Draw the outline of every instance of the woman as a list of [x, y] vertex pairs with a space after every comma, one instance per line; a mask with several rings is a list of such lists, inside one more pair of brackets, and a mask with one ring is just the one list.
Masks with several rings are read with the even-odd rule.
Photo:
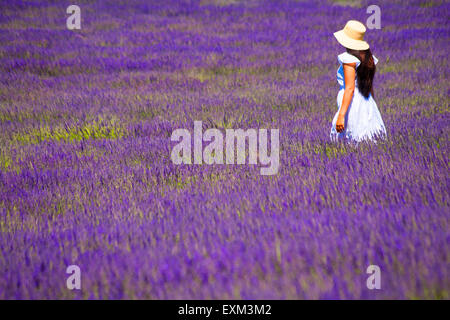
[[373, 81], [376, 69], [377, 59], [371, 52], [369, 48], [369, 44], [363, 40], [366, 29], [362, 23], [354, 20], [348, 21], [343, 30], [333, 33], [339, 43], [348, 50], [337, 57], [340, 64], [337, 74], [337, 80], [340, 86], [340, 90], [337, 97], [338, 110], [334, 117], [330, 134], [330, 139], [335, 140], [342, 139], [357, 142], [364, 140], [376, 141], [377, 138], [386, 136], [386, 129], [374, 98], [373, 87]]

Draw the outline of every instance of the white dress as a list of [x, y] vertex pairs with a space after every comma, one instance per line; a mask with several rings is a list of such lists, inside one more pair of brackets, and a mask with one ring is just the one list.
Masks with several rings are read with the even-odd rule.
[[[376, 103], [371, 94], [367, 99], [362, 95], [358, 89], [357, 81], [355, 78], [355, 86], [354, 95], [345, 116], [344, 131], [338, 133], [336, 130], [336, 123], [343, 98], [345, 85], [344, 78], [343, 63], [356, 63], [356, 69], [360, 64], [360, 60], [349, 53], [345, 52], [337, 56], [340, 66], [337, 72], [337, 81], [340, 86], [340, 90], [337, 96], [337, 100], [338, 110], [333, 118], [330, 136], [331, 140], [349, 140], [357, 143], [364, 140], [376, 141], [376, 138], [386, 137], [386, 129]], [[373, 58], [376, 65], [378, 60], [374, 55]]]

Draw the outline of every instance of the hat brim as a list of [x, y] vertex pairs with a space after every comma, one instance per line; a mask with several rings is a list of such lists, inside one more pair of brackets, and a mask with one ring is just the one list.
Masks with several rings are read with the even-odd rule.
[[344, 31], [342, 30], [341, 30], [334, 33], [333, 34], [339, 43], [346, 48], [347, 48], [355, 50], [365, 50], [369, 49], [369, 45], [366, 41], [353, 39], [346, 35]]

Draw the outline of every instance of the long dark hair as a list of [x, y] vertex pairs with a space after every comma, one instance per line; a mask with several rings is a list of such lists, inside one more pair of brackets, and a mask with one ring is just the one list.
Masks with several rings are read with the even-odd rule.
[[372, 91], [373, 81], [376, 72], [376, 68], [372, 54], [370, 49], [364, 50], [355, 50], [347, 48], [347, 52], [352, 55], [359, 59], [361, 62], [359, 66], [356, 71], [357, 77], [358, 88], [361, 94], [367, 99]]

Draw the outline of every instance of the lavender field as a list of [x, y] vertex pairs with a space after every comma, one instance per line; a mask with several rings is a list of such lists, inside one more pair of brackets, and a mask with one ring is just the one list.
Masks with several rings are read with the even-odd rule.
[[[66, 25], [68, 1], [19, 1], [13, 0], [0, 3], [0, 299], [450, 299], [449, 173], [450, 94], [448, 57], [450, 32], [450, 4], [445, 1], [294, 1], [245, 1], [233, 0], [171, 1], [76, 1], [81, 10], [81, 30], [68, 30]], [[330, 141], [329, 135], [339, 87], [336, 81], [337, 55], [345, 51], [332, 37], [350, 18], [366, 22], [366, 7], [376, 3], [381, 9], [381, 30], [367, 30], [366, 38], [379, 61], [375, 78], [375, 97], [388, 133], [388, 139], [375, 144], [365, 143], [355, 146]], [[203, 128], [280, 129], [280, 167], [277, 175], [261, 176], [259, 165], [174, 165], [171, 160], [171, 134], [177, 127], [192, 130], [195, 119], [203, 122]], [[66, 267], [77, 264], [81, 270], [82, 290], [68, 290]], [[366, 285], [368, 265], [378, 265], [381, 270], [381, 290], [369, 290]]]

